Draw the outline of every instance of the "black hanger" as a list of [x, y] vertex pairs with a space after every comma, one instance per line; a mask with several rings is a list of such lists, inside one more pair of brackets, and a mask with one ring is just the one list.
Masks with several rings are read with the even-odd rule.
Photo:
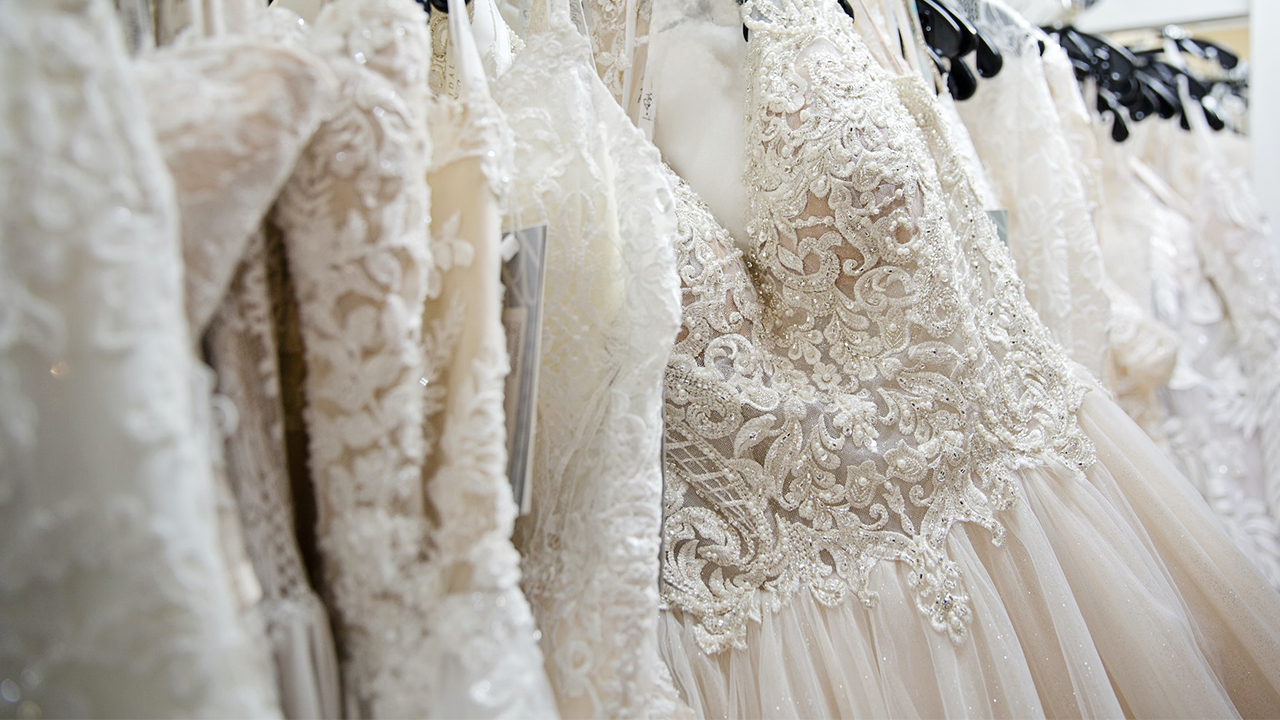
[[1228, 49], [1210, 41], [1192, 37], [1178, 37], [1174, 39], [1179, 48], [1185, 52], [1217, 63], [1224, 69], [1229, 70], [1239, 66], [1239, 57]]
[[1121, 83], [1129, 77], [1138, 63], [1137, 59], [1128, 49], [1113, 44], [1103, 38], [1078, 31], [1071, 26], [1064, 28], [1065, 37], [1085, 53], [1095, 71], [1095, 77], [1109, 83]]
[[1081, 32], [1070, 26], [1059, 28], [1044, 28], [1045, 32], [1055, 38], [1068, 55], [1079, 81], [1091, 76], [1096, 82], [1096, 109], [1103, 115], [1110, 114], [1112, 119], [1111, 137], [1117, 142], [1123, 142], [1131, 135], [1124, 115], [1135, 121], [1139, 121], [1156, 111], [1160, 103], [1159, 96], [1149, 90], [1136, 78], [1135, 71], [1142, 62], [1127, 49], [1116, 46], [1102, 38]]
[[966, 64], [961, 59], [957, 58], [950, 61], [950, 69], [946, 74], [946, 78], [948, 90], [955, 100], [962, 101], [969, 99], [976, 93], [977, 85], [977, 80]]
[[1130, 137], [1130, 131], [1123, 117], [1121, 110], [1122, 106], [1110, 91], [1100, 86], [1097, 90], [1096, 108], [1101, 114], [1111, 113], [1112, 120], [1111, 138], [1117, 142], [1122, 143]]
[[[417, 2], [427, 8], [429, 14], [433, 9], [448, 14], [448, 7], [447, 0], [417, 0]], [[473, 0], [464, 0], [464, 4], [469, 5]]]
[[1161, 118], [1168, 119], [1176, 115], [1181, 104], [1177, 94], [1177, 89], [1169, 87], [1167, 83], [1150, 73], [1143, 73], [1140, 77], [1140, 81], [1155, 99], [1155, 111]]
[[1003, 59], [1002, 54], [980, 31], [977, 35], [977, 48], [975, 58], [975, 66], [979, 75], [984, 78], [996, 77], [1003, 67]]
[[1003, 56], [994, 44], [972, 25], [966, 16], [954, 9], [943, 0], [916, 0], [916, 6], [927, 50], [939, 72], [945, 75], [948, 90], [956, 101], [968, 100], [977, 90], [977, 78], [962, 58], [976, 52], [975, 61], [978, 76], [989, 78], [999, 73], [1003, 66]]
[[932, 0], [917, 0], [917, 12], [920, 20], [925, 41], [936, 56], [952, 59], [956, 59], [964, 55], [963, 49], [973, 44], [972, 35], [967, 33], [967, 29], [957, 22], [956, 18], [944, 11]]
[[[1130, 135], [1124, 116], [1136, 123], [1155, 114], [1168, 119], [1176, 116], [1184, 129], [1190, 129], [1188, 113], [1199, 112], [1214, 131], [1227, 127], [1212, 94], [1212, 85], [1182, 69], [1160, 59], [1163, 49], [1136, 52], [1069, 27], [1045, 30], [1058, 41], [1070, 58], [1078, 79], [1093, 77], [1097, 87], [1096, 107], [1098, 112], [1112, 117], [1112, 138], [1121, 143]], [[1171, 35], [1167, 29], [1164, 34], [1178, 43], [1179, 48], [1195, 47], [1189, 51], [1202, 57], [1210, 57], [1209, 43]], [[1239, 62], [1227, 50], [1212, 50], [1214, 58], [1225, 58], [1226, 63]], [[1183, 103], [1180, 87], [1181, 82], [1186, 82], [1190, 103]]]

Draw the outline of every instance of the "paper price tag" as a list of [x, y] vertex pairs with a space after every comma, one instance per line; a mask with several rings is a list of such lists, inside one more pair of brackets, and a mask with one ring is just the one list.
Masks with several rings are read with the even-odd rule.
[[996, 210], [986, 210], [988, 216], [996, 227], [998, 236], [1002, 243], [1007, 247], [1009, 242], [1008, 233], [1008, 211], [1003, 209]]
[[502, 319], [506, 331], [510, 370], [506, 380], [504, 404], [506, 423], [508, 458], [508, 476], [512, 486], [513, 495], [522, 516], [530, 510], [537, 413], [537, 393], [545, 274], [546, 226], [540, 225], [505, 234], [502, 240], [504, 261], [501, 277], [505, 289]]

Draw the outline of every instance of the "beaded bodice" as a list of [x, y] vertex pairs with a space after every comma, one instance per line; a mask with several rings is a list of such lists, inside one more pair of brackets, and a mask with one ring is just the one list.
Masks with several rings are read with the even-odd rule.
[[1074, 415], [1086, 390], [1025, 299], [1012, 261], [973, 193], [931, 92], [918, 77], [891, 78], [877, 65], [837, 5], [823, 0], [747, 0], [742, 13], [750, 30], [747, 147], [750, 251], [740, 261], [727, 235], [686, 188], [678, 197], [681, 223], [677, 248], [684, 293], [684, 325], [667, 376], [667, 484], [665, 500], [663, 591], [668, 604], [699, 619], [698, 640], [709, 653], [744, 642], [747, 621], [804, 589], [831, 606], [853, 595], [873, 606], [870, 572], [882, 559], [904, 562], [919, 610], [957, 643], [965, 637], [971, 614], [960, 571], [946, 553], [948, 531], [958, 522], [978, 523], [1002, 539], [998, 514], [1016, 501], [1018, 470], [1049, 462], [1084, 469], [1093, 461], [1093, 448]]

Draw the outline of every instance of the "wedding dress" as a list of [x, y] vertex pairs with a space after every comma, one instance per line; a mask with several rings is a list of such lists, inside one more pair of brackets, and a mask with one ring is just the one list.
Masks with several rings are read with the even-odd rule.
[[[1181, 196], [1194, 203], [1195, 242], [1206, 274], [1219, 290], [1238, 342], [1239, 358], [1258, 408], [1257, 425], [1266, 465], [1266, 501], [1273, 517], [1280, 517], [1280, 262], [1272, 245], [1271, 231], [1261, 214], [1249, 180], [1247, 166], [1229, 161], [1237, 152], [1230, 149], [1242, 142], [1228, 134], [1214, 133], [1201, 113], [1186, 112], [1191, 130], [1185, 133], [1170, 122], [1152, 131], [1164, 134], [1164, 143], [1151, 148], [1158, 156], [1157, 168]], [[1184, 107], [1198, 107], [1183, 88]]]
[[319, 542], [338, 619], [350, 713], [370, 717], [543, 717], [554, 713], [529, 610], [519, 590], [518, 557], [508, 540], [514, 510], [505, 475], [501, 382], [506, 366], [499, 316], [497, 199], [492, 186], [509, 160], [502, 143], [500, 120], [486, 97], [479, 63], [462, 64], [463, 99], [429, 97], [430, 39], [423, 9], [407, 0], [378, 3], [338, 0], [325, 6], [315, 22], [313, 43], [338, 77], [342, 104], [316, 135], [279, 201], [277, 218], [284, 229], [307, 354], [307, 421], [319, 508]]
[[[432, 265], [428, 277], [424, 322], [427, 462], [425, 472], [428, 507], [433, 520], [431, 561], [441, 575], [443, 593], [423, 622], [436, 633], [439, 677], [427, 715], [441, 717], [553, 718], [557, 713], [530, 607], [520, 588], [520, 558], [510, 541], [517, 509], [507, 477], [504, 392], [508, 361], [502, 322], [501, 253], [502, 201], [509, 195], [513, 169], [511, 132], [488, 90], [483, 62], [472, 35], [465, 4], [450, 0], [445, 47], [434, 47], [432, 78], [446, 79], [448, 87], [436, 86], [429, 119], [433, 148], [429, 169]], [[448, 72], [435, 73], [442, 61]]]
[[[679, 203], [685, 324], [667, 373], [667, 478], [663, 544], [662, 650], [685, 699], [704, 716], [825, 716], [1246, 715], [1270, 712], [1280, 700], [1280, 601], [1215, 525], [1202, 499], [1112, 402], [1081, 380], [1027, 303], [1009, 257], [983, 215], [928, 88], [917, 74], [885, 72], [835, 2], [747, 1], [741, 15], [748, 28], [747, 184], [751, 246], [737, 263], [728, 236], [703, 208]], [[880, 41], [880, 58], [891, 58], [895, 43]]]
[[260, 596], [252, 606], [270, 639], [282, 707], [287, 717], [336, 717], [341, 714], [337, 660], [326, 609], [310, 587], [295, 535], [293, 501], [286, 464], [278, 360], [264, 240], [259, 227], [306, 144], [333, 103], [332, 78], [322, 62], [267, 36], [272, 23], [246, 14], [237, 32], [164, 47], [139, 59], [139, 74], [149, 105], [149, 114], [177, 188], [182, 225], [187, 315], [195, 341], [204, 333], [210, 363], [218, 374], [218, 389], [229, 411], [224, 463], [241, 521], [229, 532], [241, 530]]
[[1177, 209], [1191, 207], [1150, 169], [1134, 160], [1134, 172], [1149, 192], [1146, 205], [1134, 209], [1146, 217], [1153, 230], [1151, 251], [1154, 308], [1158, 318], [1179, 333], [1178, 363], [1171, 381], [1163, 393], [1169, 413], [1163, 429], [1171, 452], [1185, 474], [1201, 492], [1231, 538], [1274, 587], [1280, 590], [1280, 526], [1265, 504], [1265, 469], [1256, 426], [1258, 411], [1241, 367], [1236, 339], [1217, 290], [1206, 276], [1195, 248], [1193, 222]]
[[515, 134], [514, 195], [509, 214], [522, 226], [545, 224], [547, 248], [531, 512], [517, 523], [516, 541], [523, 555], [524, 587], [537, 617], [549, 675], [561, 713], [567, 717], [675, 717], [681, 712], [668, 674], [657, 650], [658, 587], [662, 491], [662, 376], [679, 323], [678, 279], [670, 243], [676, 232], [671, 190], [657, 153], [633, 124], [597, 74], [587, 39], [573, 26], [566, 1], [534, 2], [525, 46], [512, 67], [494, 81], [494, 94]]
[[377, 3], [337, 0], [326, 6], [311, 29], [310, 44], [337, 79], [339, 105], [314, 135], [279, 197], [274, 219], [283, 233], [289, 273], [296, 291], [306, 360], [306, 424], [310, 442], [309, 463], [318, 508], [317, 537], [342, 665], [347, 713], [364, 717], [426, 716], [440, 671], [428, 621], [443, 580], [426, 559], [430, 529], [422, 484], [424, 402], [422, 312], [432, 258], [428, 247], [427, 106], [426, 69], [430, 54], [424, 12], [408, 0]]
[[[1165, 409], [1158, 393], [1170, 380], [1177, 357], [1178, 345], [1175, 335], [1154, 317], [1151, 302], [1151, 280], [1149, 247], [1152, 231], [1140, 213], [1132, 211], [1135, 203], [1141, 203], [1142, 191], [1133, 187], [1136, 180], [1128, 170], [1107, 163], [1127, 163], [1127, 155], [1093, 121], [1066, 53], [1054, 44], [1046, 43], [1042, 61], [1046, 80], [1070, 151], [1071, 165], [1086, 194], [1089, 210], [1108, 272], [1103, 285], [1112, 307], [1108, 336], [1111, 354], [1101, 376], [1123, 409], [1157, 442], [1164, 442]], [[1121, 283], [1112, 278], [1113, 271]]]
[[1074, 160], [1052, 98], [1039, 48], [1043, 45], [1045, 54], [1064, 51], [998, 0], [968, 0], [957, 5], [1005, 58], [1002, 72], [979, 83], [975, 95], [958, 106], [1001, 207], [1008, 208], [1008, 243], [1030, 303], [1056, 340], [1074, 359], [1102, 379], [1106, 365], [1111, 302], [1105, 287], [1106, 276], [1085, 190], [1074, 170]]
[[1111, 332], [1115, 380], [1112, 384], [1119, 404], [1157, 442], [1164, 443], [1162, 425], [1167, 415], [1158, 392], [1170, 381], [1176, 361], [1177, 339], [1173, 332], [1153, 316], [1151, 254], [1153, 227], [1147, 214], [1134, 209], [1147, 207], [1148, 195], [1130, 168], [1128, 149], [1113, 141], [1105, 124], [1094, 122], [1095, 142], [1092, 147], [1098, 151], [1098, 193], [1100, 200], [1095, 213], [1095, 220], [1113, 297], [1113, 326]]
[[103, 716], [264, 717], [278, 714], [266, 659], [245, 632], [219, 539], [210, 453], [206, 380], [193, 355], [183, 308], [183, 274], [176, 200], [113, 9], [105, 2], [77, 0], [55, 3], [8, 0], [0, 4], [0, 75], [7, 124], [0, 133], [0, 183], [6, 188], [0, 286], [0, 516], [0, 570], [0, 675], [4, 684], [0, 712], [17, 716]]

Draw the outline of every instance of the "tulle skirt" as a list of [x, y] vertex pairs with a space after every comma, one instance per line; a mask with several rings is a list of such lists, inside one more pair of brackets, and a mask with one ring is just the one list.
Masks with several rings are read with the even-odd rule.
[[1066, 468], [1044, 467], [1022, 472], [1022, 499], [1002, 517], [1008, 532], [1003, 547], [994, 547], [986, 530], [958, 525], [949, 538], [950, 557], [961, 566], [974, 617], [968, 639], [956, 646], [915, 609], [902, 563], [880, 563], [871, 580], [880, 598], [873, 609], [851, 600], [836, 607], [825, 607], [804, 591], [748, 629], [747, 647], [707, 656], [694, 641], [694, 621], [675, 610], [661, 613], [661, 651], [684, 698], [699, 716], [728, 718], [911, 717], [1271, 717], [1280, 716], [1280, 598], [1223, 534], [1205, 502], [1147, 437], [1106, 395], [1091, 391], [1080, 412], [1081, 424], [1097, 445], [1098, 461], [1081, 479]]

